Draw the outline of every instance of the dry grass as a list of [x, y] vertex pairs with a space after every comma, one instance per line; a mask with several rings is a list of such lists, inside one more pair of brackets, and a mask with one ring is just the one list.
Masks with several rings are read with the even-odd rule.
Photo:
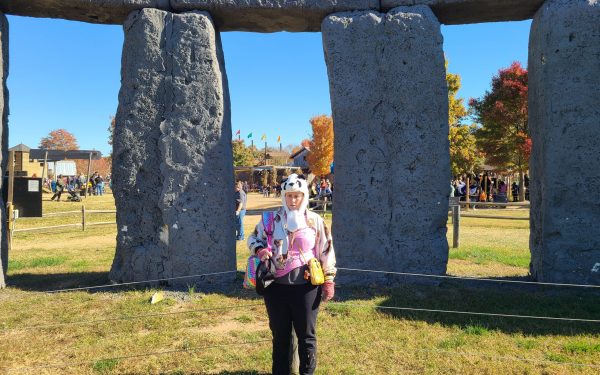
[[[222, 293], [207, 293], [197, 288], [181, 291], [167, 291], [165, 300], [155, 305], [148, 304], [154, 289], [89, 293], [83, 292], [44, 294], [40, 290], [86, 284], [105, 284], [114, 251], [115, 226], [91, 227], [86, 233], [73, 228], [36, 233], [17, 233], [10, 256], [9, 287], [0, 293], [0, 368], [11, 373], [44, 374], [164, 373], [173, 374], [268, 374], [270, 365], [270, 335], [265, 310], [255, 293], [238, 288]], [[597, 319], [600, 315], [598, 296], [571, 290], [564, 292], [555, 289], [549, 294], [540, 288], [468, 288], [457, 282], [446, 282], [436, 286], [414, 285], [390, 289], [366, 288], [339, 291], [346, 301], [325, 304], [319, 316], [319, 374], [567, 374], [596, 374], [600, 368], [572, 365], [568, 362], [600, 365], [600, 328], [598, 324], [589, 324], [462, 316], [443, 314], [389, 311], [351, 305], [401, 306], [520, 314], [579, 317]], [[460, 275], [497, 276], [521, 276], [527, 274], [528, 222], [520, 222], [462, 218], [461, 248], [450, 252], [449, 273]], [[109, 209], [114, 206], [109, 197], [90, 197], [85, 204], [88, 209]], [[45, 212], [78, 209], [76, 203], [44, 202]], [[267, 207], [280, 201], [252, 195], [250, 209]], [[238, 270], [243, 268], [247, 252], [243, 243], [237, 242]], [[246, 217], [246, 230], [249, 234], [260, 216], [251, 214]], [[158, 313], [174, 314], [134, 319], [96, 321]], [[40, 225], [39, 219], [19, 219], [19, 227]], [[170, 351], [176, 352], [125, 359], [121, 356]], [[92, 323], [31, 328], [35, 326], [83, 321]], [[23, 368], [54, 364], [75, 364], [69, 367]], [[51, 225], [66, 218], [47, 218], [40, 222]], [[226, 307], [220, 310], [205, 309]]]

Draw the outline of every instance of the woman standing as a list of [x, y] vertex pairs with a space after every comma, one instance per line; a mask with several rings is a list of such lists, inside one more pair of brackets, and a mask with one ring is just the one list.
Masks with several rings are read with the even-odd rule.
[[[335, 256], [330, 233], [323, 220], [319, 215], [308, 210], [308, 185], [303, 176], [293, 174], [281, 182], [282, 207], [272, 214], [272, 223], [268, 223], [265, 231], [265, 220], [261, 220], [248, 240], [249, 250], [263, 260], [273, 257], [276, 268], [276, 279], [265, 291], [264, 298], [269, 318], [269, 324], [273, 337], [273, 357], [272, 371], [273, 375], [289, 374], [291, 333], [293, 327], [298, 338], [298, 347], [301, 375], [315, 373], [317, 347], [316, 338], [316, 323], [320, 300], [327, 301], [334, 296]], [[322, 286], [313, 286], [307, 277], [308, 271], [307, 262], [314, 257], [320, 260], [326, 280]]]

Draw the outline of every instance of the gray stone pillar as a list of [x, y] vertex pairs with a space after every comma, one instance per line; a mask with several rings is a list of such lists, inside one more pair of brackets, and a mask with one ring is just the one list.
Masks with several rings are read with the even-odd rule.
[[[322, 30], [329, 77], [335, 135], [335, 181], [333, 234], [339, 267], [409, 272], [445, 274], [448, 252], [446, 230], [450, 177], [448, 130], [448, 99], [440, 23], [427, 6], [397, 7], [386, 14], [369, 11], [332, 14], [323, 21]], [[341, 271], [339, 280], [358, 281], [377, 275]], [[380, 277], [381, 282], [389, 277]]]
[[[0, 122], [0, 176], [4, 176], [6, 170], [8, 153], [8, 91], [6, 81], [8, 74], [8, 21], [4, 14], [0, 12]], [[0, 276], [0, 288], [5, 287], [5, 277], [7, 272], [8, 260], [8, 248], [6, 228], [6, 217], [5, 202], [0, 194]], [[0, 192], [2, 189], [3, 179], [0, 179]]]
[[537, 280], [547, 282], [586, 283], [600, 284], [600, 38], [600, 2], [593, 0], [549, 0], [540, 9], [533, 20], [530, 38], [529, 67], [529, 125], [533, 146], [530, 167], [531, 228], [530, 243], [532, 256], [531, 273]]
[[[236, 270], [234, 214], [234, 184], [231, 139], [230, 106], [220, 38], [209, 15], [203, 12], [176, 14], [154, 9], [145, 9], [131, 14], [124, 26], [125, 38], [122, 61], [122, 82], [114, 136], [113, 165], [114, 189], [117, 211], [117, 250], [110, 275], [112, 281], [144, 280]], [[211, 278], [215, 282], [234, 279], [235, 273]], [[169, 283], [180, 285], [194, 284], [193, 279], [182, 279]]]

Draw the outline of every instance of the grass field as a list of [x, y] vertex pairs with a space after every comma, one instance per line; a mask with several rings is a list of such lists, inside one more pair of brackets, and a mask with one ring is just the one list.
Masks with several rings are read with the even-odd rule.
[[[76, 228], [16, 233], [9, 263], [9, 288], [0, 291], [0, 372], [36, 374], [115, 374], [119, 373], [212, 374], [265, 374], [270, 370], [270, 333], [264, 305], [254, 292], [237, 288], [221, 293], [209, 293], [193, 286], [183, 291], [165, 291], [165, 300], [153, 305], [148, 302], [156, 289], [120, 290], [47, 294], [41, 291], [87, 285], [105, 284], [114, 252], [116, 230], [114, 225], [91, 226], [84, 232]], [[600, 319], [599, 295], [584, 290], [541, 287], [516, 288], [508, 286], [463, 284], [459, 281], [447, 281], [437, 285], [410, 285], [394, 288], [370, 286], [359, 289], [338, 289], [338, 300], [323, 305], [318, 324], [319, 348], [318, 374], [597, 374], [600, 370], [600, 323], [566, 322], [394, 310], [383, 307], [404, 307], [558, 317]], [[520, 278], [528, 275], [528, 222], [463, 217], [461, 224], [461, 247], [450, 250], [449, 275]], [[81, 214], [70, 216], [18, 219], [17, 229], [78, 222]], [[89, 197], [85, 203], [86, 209], [114, 209], [112, 196]], [[44, 200], [44, 213], [82, 209], [78, 203], [48, 201]], [[250, 208], [258, 209], [276, 205], [278, 200], [251, 195]], [[480, 210], [477, 214], [527, 216], [527, 210]], [[243, 243], [237, 242], [238, 270], [243, 269], [247, 252]], [[88, 222], [114, 221], [114, 214], [90, 214]], [[258, 215], [248, 215], [245, 221], [248, 234], [258, 220]], [[452, 238], [450, 223], [448, 237]]]

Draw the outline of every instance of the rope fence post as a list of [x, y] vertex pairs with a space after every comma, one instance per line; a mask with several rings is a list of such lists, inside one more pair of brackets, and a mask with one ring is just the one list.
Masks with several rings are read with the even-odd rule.
[[86, 216], [85, 205], [82, 205], [82, 230], [85, 231], [86, 229]]

